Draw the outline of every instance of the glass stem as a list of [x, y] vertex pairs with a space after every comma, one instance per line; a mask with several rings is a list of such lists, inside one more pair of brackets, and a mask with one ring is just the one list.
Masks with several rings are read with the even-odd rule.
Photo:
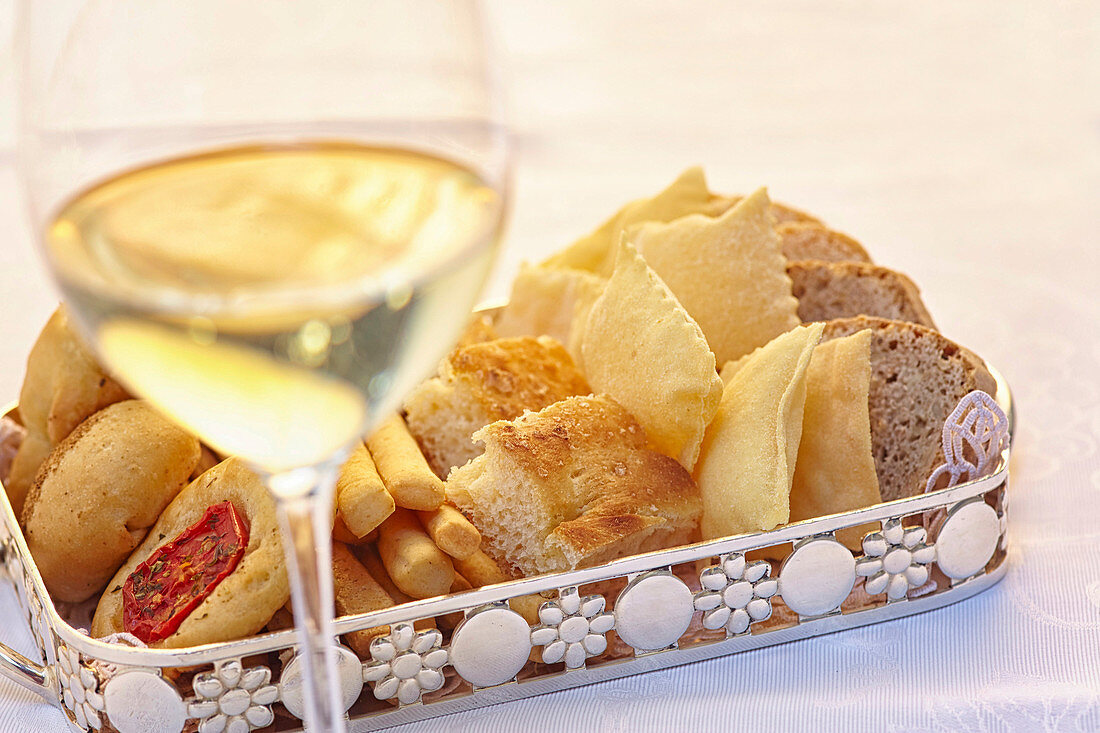
[[299, 655], [303, 668], [302, 686], [305, 713], [304, 728], [312, 733], [345, 733], [345, 720], [332, 625], [334, 604], [331, 562], [331, 534], [334, 506], [334, 489], [340, 462], [294, 470], [266, 475], [266, 482], [276, 500], [288, 567], [293, 612], [299, 637]]

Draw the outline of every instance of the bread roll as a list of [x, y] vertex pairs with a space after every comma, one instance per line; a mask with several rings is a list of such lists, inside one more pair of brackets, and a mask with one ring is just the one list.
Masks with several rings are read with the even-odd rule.
[[186, 483], [200, 456], [199, 442], [142, 401], [132, 400], [112, 405], [88, 418], [50, 453], [27, 497], [22, 518], [30, 551], [54, 600], [74, 602], [84, 601], [102, 589], [139, 543], [164, 509]]
[[166, 638], [150, 645], [156, 647], [177, 648], [239, 639], [258, 633], [289, 599], [289, 586], [274, 501], [258, 477], [239, 459], [231, 458], [214, 467], [184, 488], [164, 511], [144, 541], [130, 556], [111, 580], [96, 609], [91, 631], [93, 636], [98, 637], [123, 631], [123, 585], [136, 567], [202, 517], [209, 507], [228, 500], [243, 517], [249, 526], [247, 547], [238, 564], [184, 620], [176, 631]]
[[68, 436], [73, 429], [90, 415], [111, 404], [127, 398], [126, 392], [98, 364], [71, 327], [63, 305], [55, 311], [39, 335], [28, 357], [26, 374], [20, 393], [20, 416], [28, 434], [15, 458], [5, 487], [16, 516], [20, 516], [26, 496], [41, 465], [54, 447]]

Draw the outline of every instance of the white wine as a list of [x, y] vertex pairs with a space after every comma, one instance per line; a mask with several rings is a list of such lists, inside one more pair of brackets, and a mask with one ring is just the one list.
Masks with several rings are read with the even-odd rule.
[[343, 449], [433, 367], [461, 327], [486, 276], [501, 225], [503, 206], [499, 193], [471, 171], [446, 160], [406, 150], [325, 142], [279, 146], [247, 146], [190, 156], [127, 172], [81, 193], [62, 208], [45, 233], [50, 260], [64, 292], [108, 367], [133, 391], [147, 399], [223, 453], [238, 455], [271, 472], [315, 464]]

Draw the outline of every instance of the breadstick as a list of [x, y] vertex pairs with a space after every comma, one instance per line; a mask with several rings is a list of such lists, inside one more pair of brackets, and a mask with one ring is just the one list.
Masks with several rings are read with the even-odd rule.
[[[403, 593], [393, 582], [389, 576], [382, 562], [376, 547], [372, 545], [361, 545], [350, 548], [355, 556], [363, 565], [375, 580], [398, 605], [415, 600]], [[414, 627], [417, 631], [436, 627], [434, 618], [426, 618], [414, 621]]]
[[348, 530], [358, 538], [363, 537], [376, 527], [392, 513], [395, 505], [394, 500], [386, 489], [373, 460], [365, 445], [359, 443], [342, 467], [336, 486], [336, 493], [338, 510]]
[[337, 542], [352, 545], [360, 543], [360, 539], [353, 534], [347, 527], [340, 514], [336, 514], [333, 525], [332, 538]]
[[465, 558], [480, 550], [481, 535], [475, 526], [471, 523], [452, 505], [444, 503], [437, 510], [418, 512], [421, 523], [428, 534], [439, 548], [454, 558]]
[[374, 434], [367, 438], [367, 446], [385, 486], [398, 506], [410, 509], [427, 511], [437, 509], [444, 500], [444, 484], [430, 468], [400, 415], [395, 414], [381, 424]]
[[393, 600], [397, 604], [407, 603], [414, 599], [402, 592], [393, 582], [383, 564], [376, 547], [372, 545], [359, 545], [351, 548], [353, 553]]
[[387, 572], [399, 589], [413, 598], [427, 598], [447, 594], [454, 580], [454, 568], [450, 558], [438, 548], [424, 531], [413, 513], [402, 509], [397, 509], [380, 527], [378, 550]]
[[[334, 541], [332, 549], [335, 610], [338, 616], [343, 616], [364, 613], [394, 606], [394, 601], [351, 552], [345, 544]], [[371, 640], [389, 632], [387, 625], [348, 633], [344, 637], [351, 648], [361, 657], [367, 657]]]
[[480, 587], [505, 582], [512, 579], [501, 570], [497, 563], [479, 548], [473, 553], [464, 558], [456, 558], [454, 564], [457, 571], [470, 582], [473, 587]]
[[[454, 563], [459, 573], [475, 588], [509, 581], [511, 578], [501, 570], [495, 561], [479, 549], [466, 558], [460, 559], [455, 559]], [[533, 625], [540, 623], [538, 616], [538, 609], [546, 600], [537, 595], [515, 597], [508, 602], [511, 608], [518, 613], [529, 623]]]

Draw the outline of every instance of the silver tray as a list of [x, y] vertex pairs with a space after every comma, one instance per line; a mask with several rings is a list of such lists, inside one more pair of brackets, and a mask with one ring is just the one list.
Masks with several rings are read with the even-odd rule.
[[[336, 620], [337, 634], [388, 625], [391, 633], [372, 642], [370, 659], [361, 661], [349, 649], [341, 648], [341, 677], [351, 732], [366, 731], [894, 619], [955, 603], [991, 587], [1005, 575], [1008, 462], [1014, 412], [1008, 386], [996, 371], [997, 400], [966, 406], [970, 421], [944, 424], [946, 465], [939, 470], [957, 481], [965, 444], [988, 453], [985, 477], [860, 510], [791, 524], [770, 531], [736, 536], [627, 558], [580, 570], [523, 579]], [[146, 649], [98, 641], [65, 622], [50, 599], [4, 492], [0, 490], [0, 577], [13, 583], [39, 655], [30, 660], [0, 643], [0, 671], [62, 709], [73, 731], [118, 730], [124, 733], [212, 733], [260, 730], [300, 730], [301, 688], [293, 630], [236, 641], [181, 649]], [[510, 599], [540, 594], [539, 623], [532, 626], [506, 604]], [[416, 631], [415, 621], [460, 613], [457, 626]], [[837, 541], [836, 532], [850, 528], [865, 532], [856, 552]], [[988, 427], [997, 421], [1001, 433], [991, 439]]]

